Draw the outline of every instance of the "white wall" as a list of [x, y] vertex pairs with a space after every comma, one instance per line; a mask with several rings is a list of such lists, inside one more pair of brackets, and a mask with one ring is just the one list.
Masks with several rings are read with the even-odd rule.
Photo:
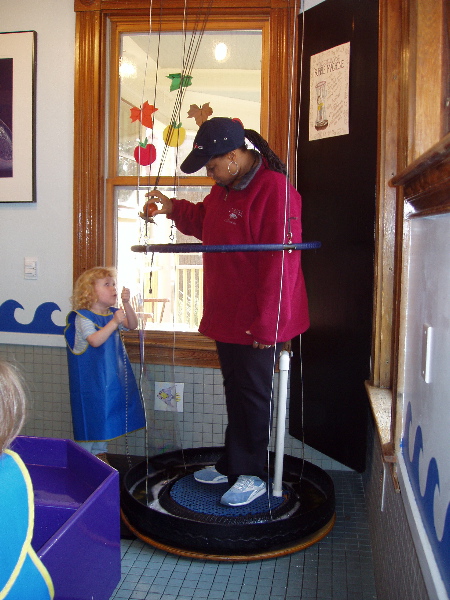
[[[53, 320], [56, 325], [63, 325], [68, 311], [72, 285], [72, 231], [73, 113], [75, 14], [73, 8], [73, 0], [0, 0], [0, 28], [2, 32], [33, 30], [37, 32], [36, 146], [36, 203], [0, 203], [0, 253], [1, 267], [0, 306], [5, 300], [14, 299], [26, 310], [16, 310], [15, 317], [21, 323], [30, 323], [37, 307], [44, 302], [54, 302], [62, 309], [53, 313]], [[62, 345], [62, 337], [0, 332], [0, 343], [29, 343], [41, 345]], [[24, 257], [38, 257], [38, 280], [24, 280]]]
[[[418, 553], [431, 598], [448, 598], [450, 587], [450, 446], [449, 442], [450, 436], [450, 270], [449, 266], [450, 246], [450, 215], [441, 215], [434, 217], [413, 219], [411, 227], [409, 277], [407, 295], [407, 327], [405, 345], [405, 376], [403, 406], [403, 427], [402, 452], [399, 458], [405, 499], [411, 514], [411, 527], [418, 546]], [[424, 326], [430, 327], [433, 334], [425, 339]], [[423, 373], [428, 349], [428, 372], [425, 377]]]
[[301, 0], [300, 4], [300, 8], [299, 12], [305, 11], [321, 3], [326, 0]]

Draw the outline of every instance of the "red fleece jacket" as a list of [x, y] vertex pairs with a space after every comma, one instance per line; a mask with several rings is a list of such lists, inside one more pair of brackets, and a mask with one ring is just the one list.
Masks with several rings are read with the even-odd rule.
[[[207, 253], [203, 255], [204, 275], [203, 316], [199, 328], [200, 333], [217, 341], [249, 345], [255, 340], [265, 344], [288, 341], [309, 327], [307, 297], [301, 265], [301, 251], [255, 252]], [[215, 184], [202, 202], [194, 204], [185, 200], [173, 200], [173, 211], [170, 216], [182, 233], [196, 237], [206, 245], [227, 244], [270, 244], [287, 242], [287, 218], [291, 223], [292, 243], [301, 242], [301, 197], [282, 174], [269, 170], [263, 163], [246, 188], [241, 190], [228, 189]]]

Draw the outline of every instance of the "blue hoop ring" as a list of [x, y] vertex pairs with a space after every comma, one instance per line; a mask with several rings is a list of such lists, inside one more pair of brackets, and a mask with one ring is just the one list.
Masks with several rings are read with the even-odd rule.
[[153, 253], [185, 253], [200, 252], [204, 253], [211, 252], [243, 252], [266, 251], [284, 251], [301, 250], [316, 249], [321, 247], [321, 242], [316, 241], [312, 242], [285, 244], [257, 244], [235, 245], [204, 245], [200, 243], [176, 244], [164, 244], [142, 245], [131, 246], [132, 252]]

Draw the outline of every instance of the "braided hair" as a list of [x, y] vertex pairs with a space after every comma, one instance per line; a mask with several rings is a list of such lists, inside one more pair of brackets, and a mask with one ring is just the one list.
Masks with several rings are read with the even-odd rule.
[[267, 161], [269, 169], [287, 175], [287, 170], [286, 166], [276, 154], [272, 151], [267, 142], [259, 133], [251, 129], [244, 129], [246, 139], [253, 144], [253, 145]]

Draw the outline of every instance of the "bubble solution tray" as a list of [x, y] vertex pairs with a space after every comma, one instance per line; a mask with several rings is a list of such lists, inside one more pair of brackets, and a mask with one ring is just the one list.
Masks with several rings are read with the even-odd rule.
[[55, 600], [108, 600], [120, 579], [120, 528], [119, 475], [117, 471], [90, 454], [70, 440], [18, 436], [11, 447], [19, 454], [26, 465], [33, 483], [35, 506], [35, 522], [32, 546], [50, 573], [55, 589]]

